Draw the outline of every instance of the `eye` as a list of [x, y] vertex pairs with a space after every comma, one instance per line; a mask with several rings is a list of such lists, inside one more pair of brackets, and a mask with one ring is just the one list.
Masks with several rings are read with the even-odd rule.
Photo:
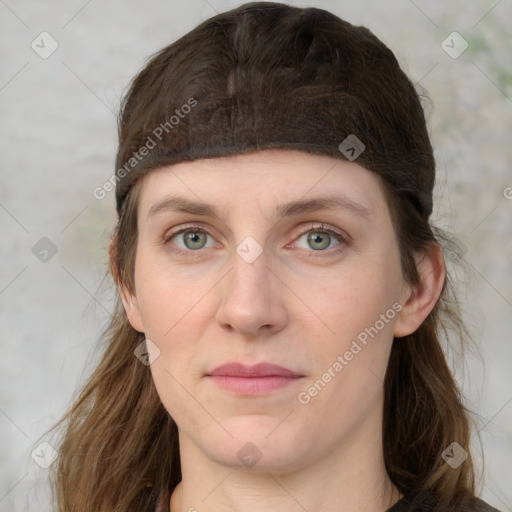
[[315, 228], [309, 230], [298, 238], [296, 242], [296, 246], [303, 249], [311, 249], [314, 251], [323, 251], [337, 247], [346, 241], [344, 236], [340, 233], [338, 233], [331, 229], [327, 228]]
[[166, 243], [171, 242], [172, 241], [179, 249], [193, 251], [211, 247], [215, 244], [215, 240], [205, 231], [197, 228], [190, 227], [181, 230], [166, 237]]

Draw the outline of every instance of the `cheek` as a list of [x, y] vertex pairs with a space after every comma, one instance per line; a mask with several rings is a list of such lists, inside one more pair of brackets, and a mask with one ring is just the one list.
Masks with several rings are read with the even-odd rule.
[[329, 330], [320, 324], [313, 336], [308, 336], [314, 356], [315, 365], [312, 377], [304, 387], [303, 401], [310, 400], [316, 404], [312, 407], [326, 421], [324, 414], [333, 409], [349, 411], [355, 418], [381, 399], [383, 382], [393, 338], [393, 327], [400, 305], [397, 301], [402, 284], [398, 255], [391, 251], [388, 259], [378, 255], [367, 255], [353, 260], [317, 287], [308, 285], [308, 291], [321, 315], [322, 323], [328, 326]]
[[163, 402], [170, 412], [190, 402], [190, 396], [186, 394], [182, 386], [189, 388], [190, 384], [201, 379], [198, 357], [208, 347], [203, 347], [204, 332], [215, 313], [210, 292], [216, 281], [213, 275], [205, 275], [199, 276], [188, 268], [182, 272], [175, 267], [171, 268], [159, 254], [155, 256], [142, 250], [136, 264], [135, 274], [138, 304], [146, 338], [150, 339], [159, 349], [159, 357], [150, 365], [156, 388]]
[[190, 327], [190, 319], [202, 314], [205, 302], [202, 300], [206, 292], [211, 286], [208, 279], [199, 279], [187, 270], [182, 271], [178, 268], [171, 268], [161, 255], [153, 255], [143, 249], [138, 254], [135, 271], [135, 279], [139, 309], [147, 338], [153, 338], [165, 346], [167, 339], [172, 339], [174, 332], [186, 324]]
[[[340, 427], [349, 429], [360, 422], [368, 415], [378, 410], [378, 404], [382, 399], [383, 383], [393, 339], [393, 327], [396, 314], [391, 297], [384, 285], [380, 289], [374, 281], [371, 293], [359, 292], [349, 285], [357, 284], [348, 279], [342, 283], [347, 285], [347, 290], [328, 288], [330, 300], [324, 302], [323, 312], [325, 321], [334, 332], [327, 334], [325, 329], [318, 329], [318, 336], [307, 336], [312, 355], [311, 359], [313, 370], [310, 377], [301, 389], [302, 393], [298, 398], [299, 404], [304, 404], [304, 411], [319, 430], [329, 424], [335, 433]], [[343, 426], [332, 415], [332, 411], [340, 411], [343, 415]]]
[[[396, 259], [390, 258], [384, 261], [380, 258], [361, 258], [360, 262], [355, 261], [353, 265], [348, 265], [324, 280], [321, 286], [309, 286], [308, 291], [316, 308], [325, 324], [330, 327], [334, 338], [340, 340], [341, 344], [353, 339], [378, 322], [377, 328], [387, 334], [391, 333], [396, 313], [392, 306], [400, 297], [401, 283], [400, 271]], [[385, 315], [384, 326], [380, 320], [381, 315]]]
[[[166, 265], [141, 256], [139, 268], [136, 272], [137, 297], [145, 334], [159, 349], [159, 355], [150, 366], [154, 384], [160, 399], [171, 416], [180, 420], [180, 426], [189, 418], [201, 413], [195, 401], [191, 399], [189, 392], [200, 378], [197, 362], [198, 344], [204, 330], [204, 318], [211, 317], [212, 313], [204, 296], [208, 288], [174, 269], [169, 269]], [[208, 419], [204, 417], [205, 425]]]

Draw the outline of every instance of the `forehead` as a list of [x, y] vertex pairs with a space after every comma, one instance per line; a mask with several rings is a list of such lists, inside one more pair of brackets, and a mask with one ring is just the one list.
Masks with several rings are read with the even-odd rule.
[[372, 213], [384, 204], [383, 191], [377, 176], [356, 163], [321, 155], [314, 155], [299, 151], [272, 149], [253, 153], [183, 162], [151, 171], [142, 179], [139, 200], [139, 212], [145, 216], [154, 204], [169, 195], [178, 195], [192, 200], [217, 203], [226, 211], [238, 206], [257, 205], [264, 209], [274, 208], [278, 204], [317, 197], [331, 196], [340, 196], [356, 202]]

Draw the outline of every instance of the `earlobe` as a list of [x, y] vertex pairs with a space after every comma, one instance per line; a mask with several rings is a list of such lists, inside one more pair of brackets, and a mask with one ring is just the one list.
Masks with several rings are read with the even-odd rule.
[[130, 323], [134, 329], [140, 332], [144, 332], [143, 326], [138, 303], [137, 298], [135, 294], [127, 290], [125, 286], [121, 286], [120, 291], [121, 299], [128, 319]]
[[418, 285], [414, 287], [408, 287], [403, 303], [403, 307], [398, 316], [394, 328], [394, 336], [398, 338], [406, 336], [416, 331], [424, 321], [435, 306], [442, 292], [446, 276], [446, 271], [441, 247], [437, 244], [432, 244], [430, 250], [423, 255], [417, 264], [420, 281]]

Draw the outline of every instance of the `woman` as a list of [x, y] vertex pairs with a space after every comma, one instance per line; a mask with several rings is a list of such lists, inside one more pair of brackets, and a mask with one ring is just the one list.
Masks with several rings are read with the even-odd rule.
[[470, 450], [470, 419], [441, 349], [445, 326], [451, 323], [463, 332], [450, 292], [441, 247], [429, 224], [436, 167], [419, 97], [390, 50], [365, 28], [353, 26], [324, 10], [295, 8], [275, 3], [252, 3], [213, 17], [153, 57], [134, 80], [121, 108], [115, 182], [119, 222], [110, 244], [111, 271], [121, 298], [107, 333], [104, 357], [65, 419], [54, 483], [60, 511], [343, 511], [494, 510], [475, 496], [475, 478]]

